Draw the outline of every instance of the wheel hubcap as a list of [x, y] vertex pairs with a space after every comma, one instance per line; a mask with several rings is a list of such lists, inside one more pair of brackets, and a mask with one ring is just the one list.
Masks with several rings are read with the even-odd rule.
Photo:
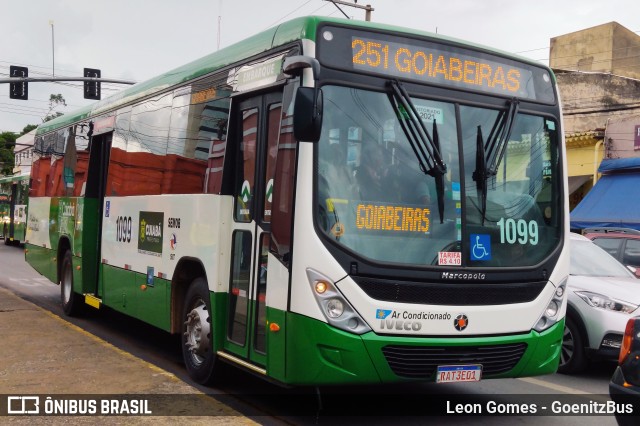
[[560, 363], [563, 365], [567, 364], [571, 359], [574, 353], [574, 338], [569, 328], [565, 326], [564, 330]]
[[204, 303], [201, 302], [196, 306], [187, 314], [185, 323], [186, 329], [184, 334], [185, 338], [185, 343], [188, 350], [195, 365], [199, 365], [204, 362], [204, 358], [211, 349], [210, 331], [209, 314]]
[[62, 285], [63, 287], [64, 303], [66, 304], [68, 303], [71, 297], [72, 288], [71, 272], [70, 268], [65, 266], [65, 269], [63, 273]]

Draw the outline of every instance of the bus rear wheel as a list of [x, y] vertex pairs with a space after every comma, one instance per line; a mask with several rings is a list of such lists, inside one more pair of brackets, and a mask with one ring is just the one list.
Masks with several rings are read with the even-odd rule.
[[186, 369], [193, 380], [203, 385], [210, 384], [215, 380], [214, 373], [217, 362], [213, 349], [213, 341], [212, 312], [208, 285], [206, 279], [198, 278], [193, 281], [188, 290], [185, 299], [183, 311], [182, 340], [182, 351]]
[[10, 245], [11, 243], [8, 233], [8, 229], [7, 224], [4, 224], [3, 229], [3, 234], [4, 244], [6, 245]]
[[73, 291], [73, 273], [71, 252], [67, 250], [63, 257], [60, 273], [61, 301], [63, 309], [66, 315], [72, 316], [76, 316], [80, 314], [83, 306], [83, 302], [81, 296]]

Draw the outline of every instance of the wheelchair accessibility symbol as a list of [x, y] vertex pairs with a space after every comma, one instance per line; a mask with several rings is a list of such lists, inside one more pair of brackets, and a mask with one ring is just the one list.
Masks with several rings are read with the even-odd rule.
[[471, 248], [470, 252], [471, 260], [478, 260], [482, 261], [487, 260], [491, 260], [491, 238], [489, 234], [471, 234], [470, 242], [471, 244]]

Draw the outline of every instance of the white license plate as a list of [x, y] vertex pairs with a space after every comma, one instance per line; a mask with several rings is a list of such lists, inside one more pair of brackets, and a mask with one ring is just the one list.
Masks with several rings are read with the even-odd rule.
[[437, 371], [436, 382], [438, 383], [467, 382], [480, 381], [482, 373], [482, 365], [452, 365], [450, 366], [438, 366]]

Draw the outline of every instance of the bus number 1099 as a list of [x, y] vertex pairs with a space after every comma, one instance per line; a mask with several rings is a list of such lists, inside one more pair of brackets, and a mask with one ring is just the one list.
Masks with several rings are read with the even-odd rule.
[[132, 221], [131, 217], [118, 216], [116, 221], [117, 231], [117, 242], [125, 242], [129, 243], [131, 241], [132, 227]]

